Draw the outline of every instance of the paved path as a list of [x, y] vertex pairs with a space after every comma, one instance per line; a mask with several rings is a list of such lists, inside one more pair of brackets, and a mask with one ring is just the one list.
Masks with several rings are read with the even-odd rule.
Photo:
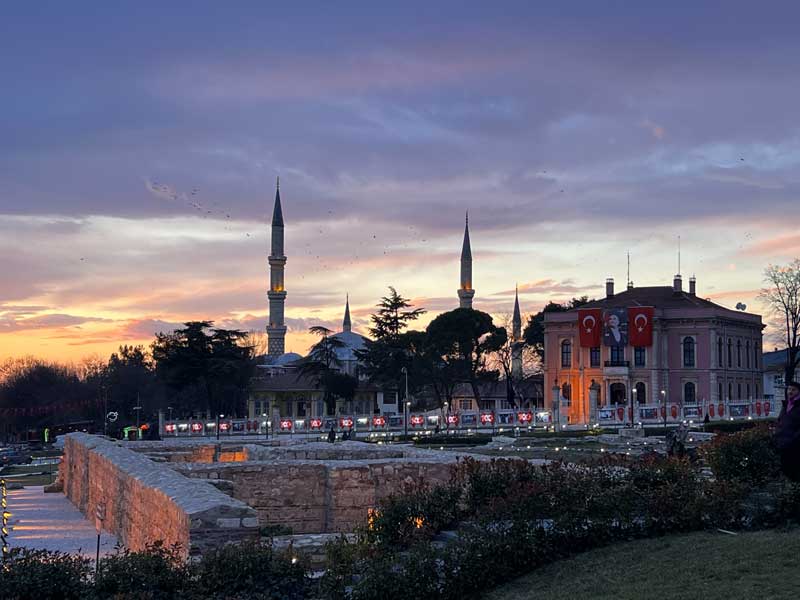
[[[8, 510], [13, 514], [10, 520], [11, 530], [8, 539], [10, 547], [27, 547], [31, 548], [82, 554], [93, 559], [96, 552], [97, 534], [93, 523], [87, 520], [73, 504], [61, 493], [43, 493], [43, 486], [33, 486], [18, 490], [8, 490]], [[103, 532], [101, 536], [100, 554], [103, 556], [113, 552], [117, 539], [111, 534]]]

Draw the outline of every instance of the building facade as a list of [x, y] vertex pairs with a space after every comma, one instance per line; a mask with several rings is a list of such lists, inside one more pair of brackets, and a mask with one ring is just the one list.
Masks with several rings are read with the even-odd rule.
[[[698, 416], [723, 402], [763, 399], [762, 364], [762, 321], [759, 315], [731, 310], [697, 296], [695, 278], [691, 278], [688, 292], [683, 290], [681, 275], [676, 275], [672, 286], [635, 288], [631, 282], [623, 293], [615, 294], [613, 279], [607, 281], [605, 298], [563, 313], [545, 313], [544, 324], [545, 352], [544, 373], [546, 406], [552, 408], [555, 398], [559, 398], [559, 414], [569, 423], [589, 424], [598, 422], [598, 411], [605, 407], [649, 407], [657, 411], [662, 407], [698, 406]], [[644, 332], [650, 336], [648, 345], [631, 345], [630, 337], [641, 337]], [[597, 336], [591, 347], [581, 343], [581, 333]], [[636, 322], [625, 322], [626, 315], [635, 315]], [[594, 328], [602, 326], [602, 335]]]

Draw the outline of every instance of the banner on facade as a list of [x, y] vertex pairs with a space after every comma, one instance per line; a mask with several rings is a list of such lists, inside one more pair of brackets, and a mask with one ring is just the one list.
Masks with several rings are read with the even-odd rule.
[[628, 314], [626, 308], [612, 308], [603, 311], [603, 344], [608, 347], [625, 347], [628, 343]]
[[653, 345], [653, 331], [654, 307], [630, 307], [628, 310], [629, 334], [630, 345], [636, 347], [648, 347]]
[[601, 342], [602, 309], [578, 309], [578, 320], [580, 344], [581, 347], [599, 347]]

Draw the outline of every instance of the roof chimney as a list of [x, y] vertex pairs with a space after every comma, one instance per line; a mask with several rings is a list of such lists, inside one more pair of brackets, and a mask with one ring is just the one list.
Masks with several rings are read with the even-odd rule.
[[697, 295], [696, 294], [696, 279], [694, 275], [690, 277], [689, 282], [689, 294], [693, 296]]
[[681, 293], [682, 291], [682, 278], [680, 274], [676, 274], [673, 281], [673, 292], [676, 293]]
[[614, 296], [614, 279], [612, 278], [607, 278], [606, 281], [606, 297], [609, 298]]
[[634, 288], [634, 284], [633, 281], [628, 281], [627, 288], [628, 290], [632, 290]]

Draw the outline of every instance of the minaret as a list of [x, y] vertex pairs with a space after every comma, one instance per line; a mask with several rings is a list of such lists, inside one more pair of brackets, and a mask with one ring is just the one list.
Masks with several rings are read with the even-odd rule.
[[284, 253], [284, 225], [280, 198], [279, 177], [276, 183], [276, 190], [271, 231], [271, 252], [268, 258], [270, 269], [270, 288], [268, 294], [270, 314], [267, 328], [268, 342], [268, 355], [273, 358], [285, 354], [285, 335], [287, 330], [284, 320], [284, 308], [286, 293], [284, 286], [284, 269], [287, 259]]
[[472, 302], [475, 292], [472, 286], [472, 260], [468, 222], [468, 211], [466, 215], [465, 229], [461, 257], [461, 270], [460, 289], [458, 290], [459, 304], [459, 308], [472, 308]]
[[512, 377], [517, 378], [522, 378], [522, 322], [518, 294], [518, 287], [515, 290], [515, 301], [512, 322], [512, 366], [511, 364]]
[[349, 305], [349, 293], [347, 296], [344, 316], [343, 323], [343, 332], [351, 332], [352, 328], [351, 321]]

